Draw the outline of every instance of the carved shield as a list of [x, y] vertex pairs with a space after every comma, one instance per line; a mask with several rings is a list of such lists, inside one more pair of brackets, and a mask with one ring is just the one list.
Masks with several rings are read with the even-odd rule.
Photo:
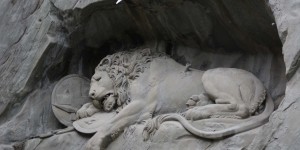
[[72, 126], [72, 122], [75, 121], [76, 112], [82, 105], [91, 101], [88, 95], [89, 90], [90, 86], [90, 81], [88, 78], [78, 75], [74, 74], [72, 75], [68, 75], [63, 78], [56, 84], [52, 93], [52, 107], [54, 114], [59, 121], [63, 124], [67, 126]]

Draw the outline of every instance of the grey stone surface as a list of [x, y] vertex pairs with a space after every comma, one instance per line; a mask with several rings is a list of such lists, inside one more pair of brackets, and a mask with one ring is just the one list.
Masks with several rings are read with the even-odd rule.
[[[141, 133], [143, 132], [144, 124], [139, 124], [133, 125], [127, 128], [124, 133], [117, 138], [107, 149], [110, 150], [120, 149], [123, 150], [131, 149], [133, 150], [148, 149], [152, 150], [157, 149], [172, 149], [176, 150], [187, 149], [206, 149], [208, 148], [213, 150], [222, 149], [242, 149], [247, 147], [255, 136], [261, 132], [262, 128], [257, 128], [253, 130], [236, 135], [226, 139], [221, 142], [217, 140], [213, 141], [214, 140], [200, 139], [196, 138], [185, 130], [178, 122], [165, 122], [160, 128], [155, 136], [150, 140], [144, 141]], [[51, 149], [80, 150], [84, 149], [85, 143], [91, 136], [79, 134], [75, 132], [64, 133], [66, 134], [55, 135], [49, 138], [43, 139], [32, 139], [27, 141], [24, 145], [24, 149], [29, 150], [36, 148], [37, 150], [41, 149]], [[197, 126], [201, 128], [202, 123]]]
[[[0, 30], [2, 35], [0, 42], [1, 47], [0, 52], [1, 62], [0, 68], [1, 72], [0, 79], [0, 129], [0, 144], [11, 143], [17, 141], [21, 141], [36, 134], [46, 132], [60, 127], [55, 118], [49, 105], [48, 107], [52, 85], [47, 81], [41, 79], [46, 69], [53, 65], [62, 61], [63, 56], [58, 54], [65, 51], [62, 44], [64, 41], [61, 37], [61, 33], [55, 29], [60, 24], [52, 19], [49, 13], [51, 5], [48, 1], [41, 1], [35, 0], [33, 1], [1, 1], [1, 17]], [[58, 70], [56, 72], [62, 72]], [[48, 86], [42, 86], [46, 84]]]
[[273, 115], [270, 119], [270, 123], [264, 127], [263, 132], [256, 137], [254, 141], [249, 148], [252, 149], [299, 149], [299, 143], [298, 145], [299, 137], [298, 117], [299, 113], [299, 86], [300, 88], [299, 79], [299, 52], [300, 48], [299, 43], [299, 28], [300, 30], [299, 21], [299, 6], [300, 2], [296, 0], [289, 1], [273, 0], [269, 2], [276, 19], [277, 24], [283, 45], [283, 52], [287, 75], [288, 80], [286, 88], [285, 96], [277, 111]]
[[84, 135], [80, 135], [76, 132], [72, 131], [74, 132], [70, 132], [62, 134], [52, 136], [48, 138], [42, 139], [38, 138], [32, 139], [27, 142], [23, 145], [23, 148], [26, 150], [61, 150], [84, 150], [84, 148], [85, 142], [90, 138]]
[[[217, 67], [233, 67], [245, 69], [255, 74], [271, 92], [272, 96], [277, 104], [281, 103], [278, 109], [270, 119], [270, 123], [263, 127], [262, 131], [258, 133], [254, 141], [248, 148], [253, 149], [297, 149], [299, 140], [297, 122], [299, 91], [299, 20], [299, 0], [276, 0], [262, 1], [258, 0], [246, 1], [218, 1], [214, 0], [206, 1], [170, 1], [154, 2], [134, 0], [127, 3], [123, 1], [115, 6], [115, 1], [105, 0], [50, 0], [18, 0], [2, 0], [0, 4], [0, 111], [0, 149], [13, 149], [12, 143], [18, 143], [41, 134], [64, 127], [57, 121], [52, 112], [50, 95], [56, 82], [65, 75], [74, 73], [83, 75], [90, 78], [99, 60], [109, 53], [122, 49], [127, 49], [142, 45], [152, 45], [159, 50], [165, 51], [180, 63], [191, 63], [192, 67], [204, 70]], [[82, 137], [74, 133], [73, 136], [80, 141]], [[288, 78], [287, 85], [284, 77]]]
[[277, 26], [281, 40], [282, 40], [283, 46], [282, 50], [284, 55], [284, 59], [286, 67], [287, 77], [290, 79], [297, 70], [299, 65], [299, 43], [296, 41], [299, 41], [299, 22], [300, 24], [299, 17], [299, 4], [300, 2], [297, 0], [286, 1], [282, 0], [270, 0], [269, 2], [272, 10], [274, 14], [276, 20]]
[[217, 141], [196, 138], [185, 130], [182, 127], [179, 123], [175, 122], [167, 122], [162, 125], [158, 131], [158, 133], [154, 136], [152, 140], [147, 141], [143, 141], [143, 138], [140, 133], [144, 130], [142, 125], [134, 125], [126, 129], [124, 133], [113, 142], [107, 149], [112, 150], [121, 148], [122, 150], [131, 149], [137, 150], [140, 149], [147, 149], [151, 150], [166, 149], [170, 149], [179, 150], [184, 149], [188, 150], [201, 149], [209, 149], [213, 150], [228, 149], [232, 149], [234, 150], [246, 148], [255, 135], [261, 131], [261, 128], [259, 128], [246, 132], [239, 134], [221, 141], [215, 140]]

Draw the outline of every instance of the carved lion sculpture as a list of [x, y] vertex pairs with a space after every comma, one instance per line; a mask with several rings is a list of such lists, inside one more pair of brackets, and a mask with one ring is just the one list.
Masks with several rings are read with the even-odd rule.
[[[242, 132], [255, 128], [265, 123], [272, 112], [274, 108], [272, 99], [268, 95], [265, 108], [261, 114], [254, 116], [260, 106], [264, 101], [266, 96], [266, 92], [262, 83], [252, 74], [243, 70], [231, 68], [218, 68], [205, 71], [196, 70], [182, 65], [165, 55], [156, 53], [154, 54], [148, 49], [132, 52], [119, 52], [105, 57], [95, 69], [95, 73], [91, 80], [91, 86], [89, 95], [93, 99], [93, 103], [85, 104], [77, 113], [79, 118], [90, 116], [99, 111], [110, 111], [115, 110], [119, 113], [108, 121], [101, 128], [87, 143], [87, 149], [97, 150], [106, 148], [108, 145], [124, 128], [144, 120], [156, 118], [145, 126], [145, 137], [147, 140], [148, 133], [154, 132], [161, 122], [169, 120], [177, 120], [190, 132], [195, 135], [205, 138], [216, 139]], [[207, 119], [208, 118], [218, 118], [222, 119], [227, 118], [244, 119], [242, 123], [224, 130], [213, 132], [207, 132], [199, 130], [190, 125], [189, 120]], [[209, 101], [203, 104], [197, 105], [200, 101]], [[184, 115], [175, 114], [179, 112]]]

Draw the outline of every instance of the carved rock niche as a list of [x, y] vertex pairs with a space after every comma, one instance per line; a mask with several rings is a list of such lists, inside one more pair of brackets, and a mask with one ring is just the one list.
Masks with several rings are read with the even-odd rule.
[[67, 10], [62, 13], [63, 20], [63, 25], [68, 35], [67, 37], [70, 48], [73, 54], [72, 61], [81, 64], [73, 64], [74, 68], [79, 68], [85, 76], [90, 77], [94, 74], [94, 69], [104, 56], [120, 51], [149, 47], [153, 50], [164, 52], [183, 65], [190, 64], [192, 68], [203, 70], [220, 67], [238, 68], [250, 71], [260, 79], [271, 94], [278, 105], [284, 94], [286, 85], [285, 68], [281, 49], [282, 45], [278, 33], [273, 15], [269, 7], [265, 2], [257, 0], [249, 2], [241, 2], [237, 0], [233, 2], [219, 1], [214, 0], [205, 2], [174, 0], [156, 1], [150, 1], [134, 1], [122, 2], [117, 5], [112, 2], [101, 2], [77, 4], [77, 8], [72, 10]]
[[[29, 97], [21, 96], [23, 105], [15, 108], [7, 108], [5, 115], [9, 116], [14, 112], [22, 111], [21, 108], [33, 107], [30, 109], [50, 109], [48, 108], [37, 108], [42, 105], [34, 101], [31, 106], [25, 103], [29, 98], [36, 100], [42, 97], [48, 100], [53, 88], [58, 81], [63, 77], [70, 74], [78, 74], [90, 79], [94, 73], [95, 66], [107, 55], [126, 50], [137, 50], [143, 48], [149, 48], [154, 51], [165, 53], [182, 65], [191, 64], [191, 68], [199, 69], [204, 71], [210, 69], [220, 67], [244, 69], [254, 74], [263, 84], [272, 97], [277, 108], [285, 95], [286, 85], [286, 70], [282, 53], [282, 46], [271, 9], [265, 1], [259, 0], [244, 1], [238, 0], [206, 0], [202, 1], [170, 0], [124, 0], [116, 5], [115, 1], [107, 0], [100, 1], [96, 0], [75, 1], [71, 0], [67, 2], [63, 0], [50, 0], [49, 6], [50, 10], [50, 15], [56, 25], [48, 32], [60, 42], [47, 45], [50, 49], [56, 46], [61, 48], [46, 53], [61, 56], [51, 60], [52, 55], [45, 55], [45, 60], [37, 70], [42, 71], [39, 75], [39, 83], [44, 87], [48, 86], [52, 88], [44, 90], [32, 85], [33, 90], [28, 93]], [[208, 140], [195, 137], [187, 132], [178, 124], [166, 123], [152, 140], [144, 141], [142, 135], [143, 125], [136, 124], [126, 128], [124, 132], [107, 147], [107, 149], [132, 149], [136, 150], [143, 149], [238, 149], [247, 148], [261, 131], [262, 127], [220, 140]], [[19, 143], [25, 139], [34, 138], [27, 141], [21, 146], [25, 149], [67, 149], [78, 150], [82, 149], [91, 136], [73, 131], [55, 135], [50, 132], [64, 127], [55, 118], [51, 111], [47, 120], [43, 123], [48, 125], [36, 125], [38, 130], [26, 131], [20, 130], [20, 133], [27, 132], [18, 137], [18, 133], [2, 131], [0, 126], [0, 135], [4, 137], [9, 134], [9, 139], [3, 139], [4, 143], [9, 145], [13, 142]], [[0, 119], [1, 123], [8, 122], [8, 119]], [[10, 122], [22, 122], [22, 118]], [[37, 118], [31, 122], [38, 122]], [[51, 134], [42, 134], [47, 132]]]
[[[247, 2], [238, 0], [234, 1], [185, 1], [177, 0], [175, 1], [167, 0], [165, 1], [124, 1], [117, 5], [110, 2], [99, 2], [91, 4], [79, 9], [65, 11], [63, 22], [69, 34], [68, 38], [70, 46], [74, 55], [74, 62], [81, 62], [75, 68], [87, 77], [91, 77], [94, 73], [94, 68], [105, 55], [124, 50], [137, 49], [145, 47], [149, 47], [155, 51], [164, 52], [183, 65], [190, 64], [192, 68], [203, 70], [220, 67], [239, 68], [251, 72], [259, 78], [270, 93], [274, 100], [277, 108], [284, 95], [286, 85], [285, 72], [285, 67], [281, 49], [282, 45], [278, 34], [273, 16], [267, 5], [262, 1], [256, 0]], [[151, 142], [144, 142], [141, 133], [143, 128], [139, 125], [135, 125], [131, 126], [108, 147], [108, 149], [117, 149], [121, 147], [125, 149], [170, 149], [204, 149], [209, 146], [212, 149], [224, 149], [224, 147], [236, 149], [241, 149], [248, 146], [261, 128], [260, 128], [219, 141], [209, 141], [196, 138], [190, 135], [177, 125], [170, 124], [165, 127], [170, 129], [163, 129], [153, 138]]]

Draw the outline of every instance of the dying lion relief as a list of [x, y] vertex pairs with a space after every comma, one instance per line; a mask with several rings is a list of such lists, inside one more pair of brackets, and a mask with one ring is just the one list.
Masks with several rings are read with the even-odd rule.
[[[119, 52], [105, 57], [95, 69], [95, 73], [91, 80], [91, 86], [89, 94], [94, 101], [84, 105], [77, 113], [77, 118], [83, 118], [91, 116], [97, 112], [105, 113], [116, 111], [117, 115], [107, 120], [99, 127], [97, 133], [87, 142], [87, 149], [97, 150], [106, 148], [124, 129], [129, 126], [148, 119], [143, 135], [145, 140], [155, 133], [161, 123], [171, 120], [180, 122], [185, 129], [194, 135], [204, 138], [213, 139], [219, 139], [255, 128], [265, 123], [273, 110], [273, 103], [259, 79], [249, 72], [240, 69], [228, 68], [219, 68], [202, 71], [183, 66], [164, 54], [152, 53], [150, 49], [145, 49], [140, 51], [130, 52]], [[190, 124], [189, 120], [193, 120], [208, 119], [208, 118], [224, 120], [229, 119], [243, 120], [238, 124], [229, 128], [217, 131], [203, 131], [196, 128]], [[266, 101], [264, 111], [258, 115], [258, 108]]]

